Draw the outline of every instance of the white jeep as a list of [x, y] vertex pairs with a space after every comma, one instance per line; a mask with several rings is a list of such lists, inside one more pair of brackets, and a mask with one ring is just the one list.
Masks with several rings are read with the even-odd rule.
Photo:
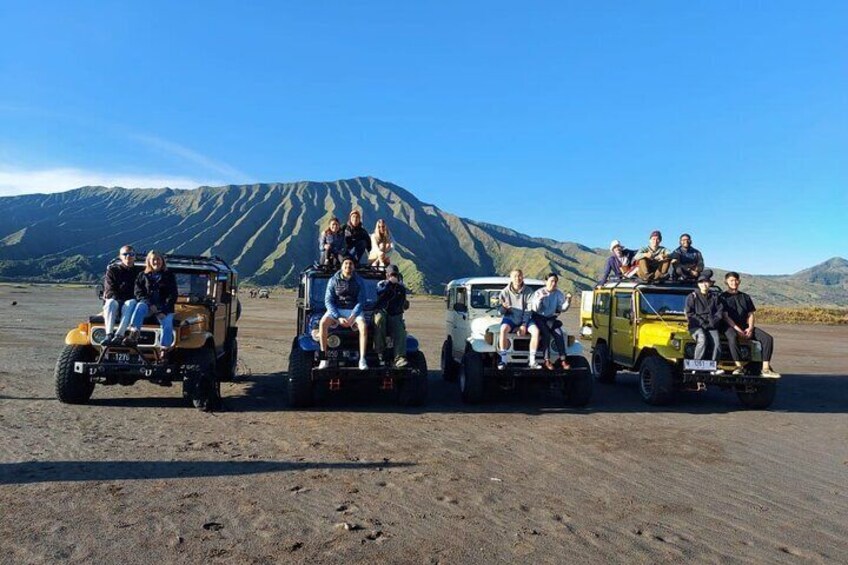
[[[561, 390], [568, 405], [584, 406], [591, 397], [593, 382], [589, 363], [582, 355], [583, 346], [570, 335], [566, 335], [567, 359], [571, 369], [534, 369], [529, 366], [529, 333], [522, 336], [513, 333], [507, 334], [506, 367], [498, 369], [500, 359], [498, 343], [502, 317], [499, 298], [500, 291], [511, 281], [506, 277], [469, 277], [450, 281], [446, 286], [446, 338], [441, 349], [441, 366], [443, 378], [448, 381], [458, 380], [463, 401], [474, 404], [482, 401], [487, 384], [496, 384], [500, 389], [511, 390], [521, 383], [540, 382]], [[523, 284], [534, 291], [545, 286], [545, 282], [537, 279], [525, 279]], [[540, 343], [537, 359], [544, 358], [544, 345]]]

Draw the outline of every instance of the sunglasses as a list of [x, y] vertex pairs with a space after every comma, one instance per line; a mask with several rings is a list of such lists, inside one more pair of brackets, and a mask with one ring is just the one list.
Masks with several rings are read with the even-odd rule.
[[130, 257], [134, 257], [137, 255], [133, 252], [128, 252], [130, 253], [121, 253], [121, 256]]

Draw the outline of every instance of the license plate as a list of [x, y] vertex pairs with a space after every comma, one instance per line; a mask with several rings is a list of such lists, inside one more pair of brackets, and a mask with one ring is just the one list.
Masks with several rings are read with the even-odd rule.
[[684, 362], [684, 369], [692, 371], [715, 371], [717, 367], [716, 361], [708, 360], [699, 360], [686, 359]]
[[108, 352], [106, 355], [106, 360], [108, 361], [122, 363], [129, 363], [137, 361], [137, 355], [129, 353], [123, 352]]

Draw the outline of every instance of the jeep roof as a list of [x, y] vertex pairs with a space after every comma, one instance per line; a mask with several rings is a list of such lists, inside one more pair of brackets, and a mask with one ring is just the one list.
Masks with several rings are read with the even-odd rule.
[[[506, 285], [511, 281], [510, 277], [500, 276], [487, 276], [485, 277], [468, 277], [451, 280], [446, 284], [446, 288], [450, 288], [462, 286], [481, 284], [499, 284]], [[529, 278], [525, 278], [524, 281], [525, 285], [545, 285], [545, 281], [539, 279]]]

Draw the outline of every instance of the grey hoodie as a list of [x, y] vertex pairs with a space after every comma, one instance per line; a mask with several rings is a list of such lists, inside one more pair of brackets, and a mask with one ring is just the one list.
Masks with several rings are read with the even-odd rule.
[[501, 307], [504, 317], [508, 318], [519, 325], [526, 325], [530, 319], [530, 299], [532, 295], [532, 290], [525, 285], [518, 291], [513, 290], [510, 282], [501, 292], [499, 296]]

